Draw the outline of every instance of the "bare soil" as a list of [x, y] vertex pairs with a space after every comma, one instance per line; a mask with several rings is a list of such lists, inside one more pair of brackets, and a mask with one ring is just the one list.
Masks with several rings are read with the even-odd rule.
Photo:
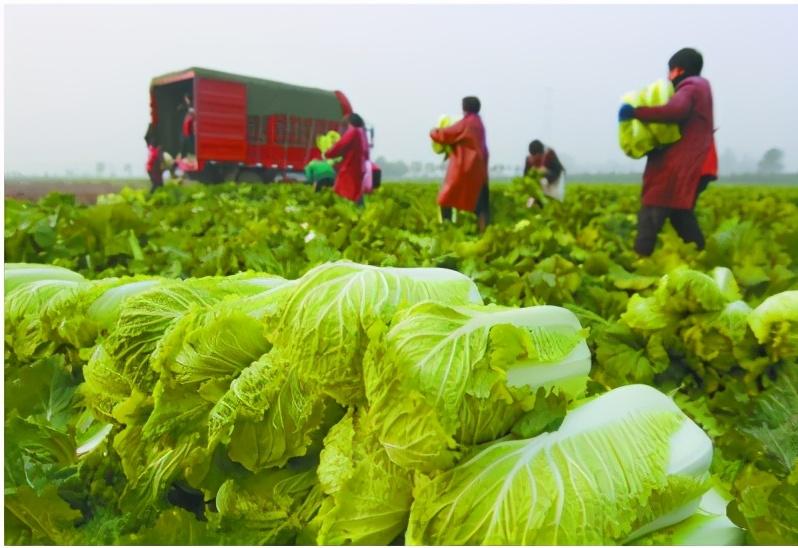
[[73, 194], [78, 202], [84, 204], [95, 204], [98, 195], [119, 192], [123, 187], [148, 188], [150, 184], [145, 180], [81, 180], [83, 181], [49, 179], [11, 180], [5, 179], [4, 184], [4, 194], [6, 198], [11, 198], [34, 201], [53, 192]]

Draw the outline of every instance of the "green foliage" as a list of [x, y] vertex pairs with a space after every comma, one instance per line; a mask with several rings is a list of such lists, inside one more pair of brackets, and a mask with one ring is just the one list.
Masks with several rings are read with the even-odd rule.
[[[798, 193], [791, 189], [710, 187], [696, 209], [708, 240], [705, 251], [683, 243], [669, 226], [653, 256], [640, 260], [632, 249], [639, 196], [636, 187], [571, 185], [565, 202], [526, 201], [540, 189], [535, 177], [491, 185], [493, 224], [479, 236], [473, 214], [461, 214], [456, 223], [439, 223], [433, 184], [384, 184], [361, 210], [331, 194], [296, 185], [168, 186], [151, 196], [129, 189], [87, 208], [56, 194], [33, 204], [6, 200], [6, 259], [29, 264], [6, 264], [5, 336], [6, 542], [13, 544], [241, 544], [330, 543], [459, 542], [475, 516], [514, 516], [509, 500], [534, 482], [513, 483], [499, 496], [487, 472], [468, 488], [458, 479], [469, 462], [485, 462], [509, 443], [519, 448], [560, 431], [589, 398], [628, 384], [649, 384], [667, 393], [713, 439], [712, 480], [732, 499], [727, 514], [752, 543], [797, 543], [798, 501], [795, 292], [798, 287]], [[469, 529], [474, 539], [621, 542], [668, 507], [638, 501], [616, 522], [604, 503], [593, 514], [608, 518], [589, 532], [575, 526], [529, 528], [520, 536], [510, 527]], [[631, 542], [677, 543], [713, 526], [740, 540], [722, 510], [698, 510]], [[432, 510], [466, 489], [457, 530]], [[662, 501], [676, 502], [696, 485], [668, 483]], [[658, 435], [639, 435], [655, 456], [667, 440], [662, 426]], [[524, 366], [542, 382], [517, 386], [511, 379]], [[596, 505], [567, 487], [568, 499]], [[613, 463], [615, 482], [627, 464]]]

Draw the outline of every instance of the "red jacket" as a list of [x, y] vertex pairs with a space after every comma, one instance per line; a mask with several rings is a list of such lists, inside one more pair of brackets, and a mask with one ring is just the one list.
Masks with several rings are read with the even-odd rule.
[[352, 201], [358, 201], [362, 195], [362, 186], [364, 174], [365, 154], [368, 149], [365, 140], [365, 134], [361, 129], [350, 125], [336, 144], [326, 151], [325, 158], [331, 158], [342, 157], [343, 159], [338, 166], [338, 170], [333, 190], [341, 196]]
[[162, 150], [160, 146], [148, 145], [148, 154], [146, 164], [146, 171], [150, 173], [154, 172], [161, 173], [161, 160]]
[[696, 194], [703, 168], [713, 143], [713, 105], [711, 89], [708, 81], [700, 76], [693, 76], [684, 79], [677, 87], [675, 93], [665, 106], [653, 107], [639, 107], [635, 109], [635, 118], [645, 122], [670, 122], [679, 124], [682, 136], [680, 140], [664, 148], [649, 152], [643, 178], [642, 201], [644, 206], [655, 206], [679, 209], [692, 209], [695, 204]]
[[525, 164], [524, 175], [528, 174], [531, 168], [546, 168], [546, 178], [550, 183], [554, 183], [558, 181], [561, 175], [564, 170], [562, 165], [554, 150], [550, 148], [545, 148], [544, 153], [538, 154], [530, 154], [526, 157]]
[[182, 128], [182, 136], [188, 137], [194, 134], [194, 120], [195, 116], [193, 112], [188, 112], [185, 116], [183, 121]]
[[701, 176], [716, 180], [718, 173], [718, 160], [716, 148], [713, 137], [708, 154], [703, 164], [701, 172]]
[[449, 164], [443, 186], [438, 196], [438, 205], [445, 207], [452, 207], [466, 211], [474, 211], [481, 190], [488, 180], [488, 153], [484, 127], [480, 117], [475, 114], [469, 114], [452, 126], [432, 130], [430, 136], [434, 141], [443, 144], [454, 145], [449, 160]]

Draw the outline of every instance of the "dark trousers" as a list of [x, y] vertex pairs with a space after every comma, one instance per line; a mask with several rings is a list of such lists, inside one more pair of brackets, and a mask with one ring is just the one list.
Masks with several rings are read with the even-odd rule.
[[322, 188], [329, 187], [334, 187], [334, 178], [329, 178], [324, 178], [320, 179], [314, 183], [314, 191], [319, 192]]
[[161, 172], [156, 170], [148, 172], [149, 178], [150, 176], [151, 186], [150, 193], [152, 193], [157, 189], [163, 187], [163, 177]]
[[[652, 254], [656, 244], [657, 237], [667, 219], [670, 219], [671, 223], [684, 242], [695, 242], [699, 250], [704, 249], [705, 241], [693, 209], [678, 209], [649, 206], [642, 206], [638, 214], [638, 220], [637, 235], [635, 243], [635, 251], [642, 256], [648, 256]], [[706, 190], [709, 183], [718, 178], [714, 176], [702, 176], [696, 194], [696, 202], [702, 192]]]
[[666, 220], [670, 219], [672, 225], [684, 242], [696, 242], [698, 249], [704, 249], [704, 238], [693, 209], [677, 209], [662, 207], [643, 206], [638, 214], [638, 226], [635, 244], [635, 250], [639, 255], [646, 256], [651, 255], [655, 247], [658, 235]]

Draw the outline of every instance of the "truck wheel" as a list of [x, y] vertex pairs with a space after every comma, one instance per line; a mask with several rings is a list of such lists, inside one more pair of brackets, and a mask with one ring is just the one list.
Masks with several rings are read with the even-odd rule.
[[263, 182], [263, 170], [258, 168], [247, 168], [239, 170], [235, 179], [236, 182], [255, 183]]
[[263, 169], [260, 173], [261, 182], [266, 183], [270, 183], [274, 182], [279, 173], [279, 170], [272, 168], [266, 168], [268, 169]]
[[208, 184], [216, 184], [224, 182], [224, 174], [220, 167], [209, 163], [206, 163], [198, 178], [200, 182]]

